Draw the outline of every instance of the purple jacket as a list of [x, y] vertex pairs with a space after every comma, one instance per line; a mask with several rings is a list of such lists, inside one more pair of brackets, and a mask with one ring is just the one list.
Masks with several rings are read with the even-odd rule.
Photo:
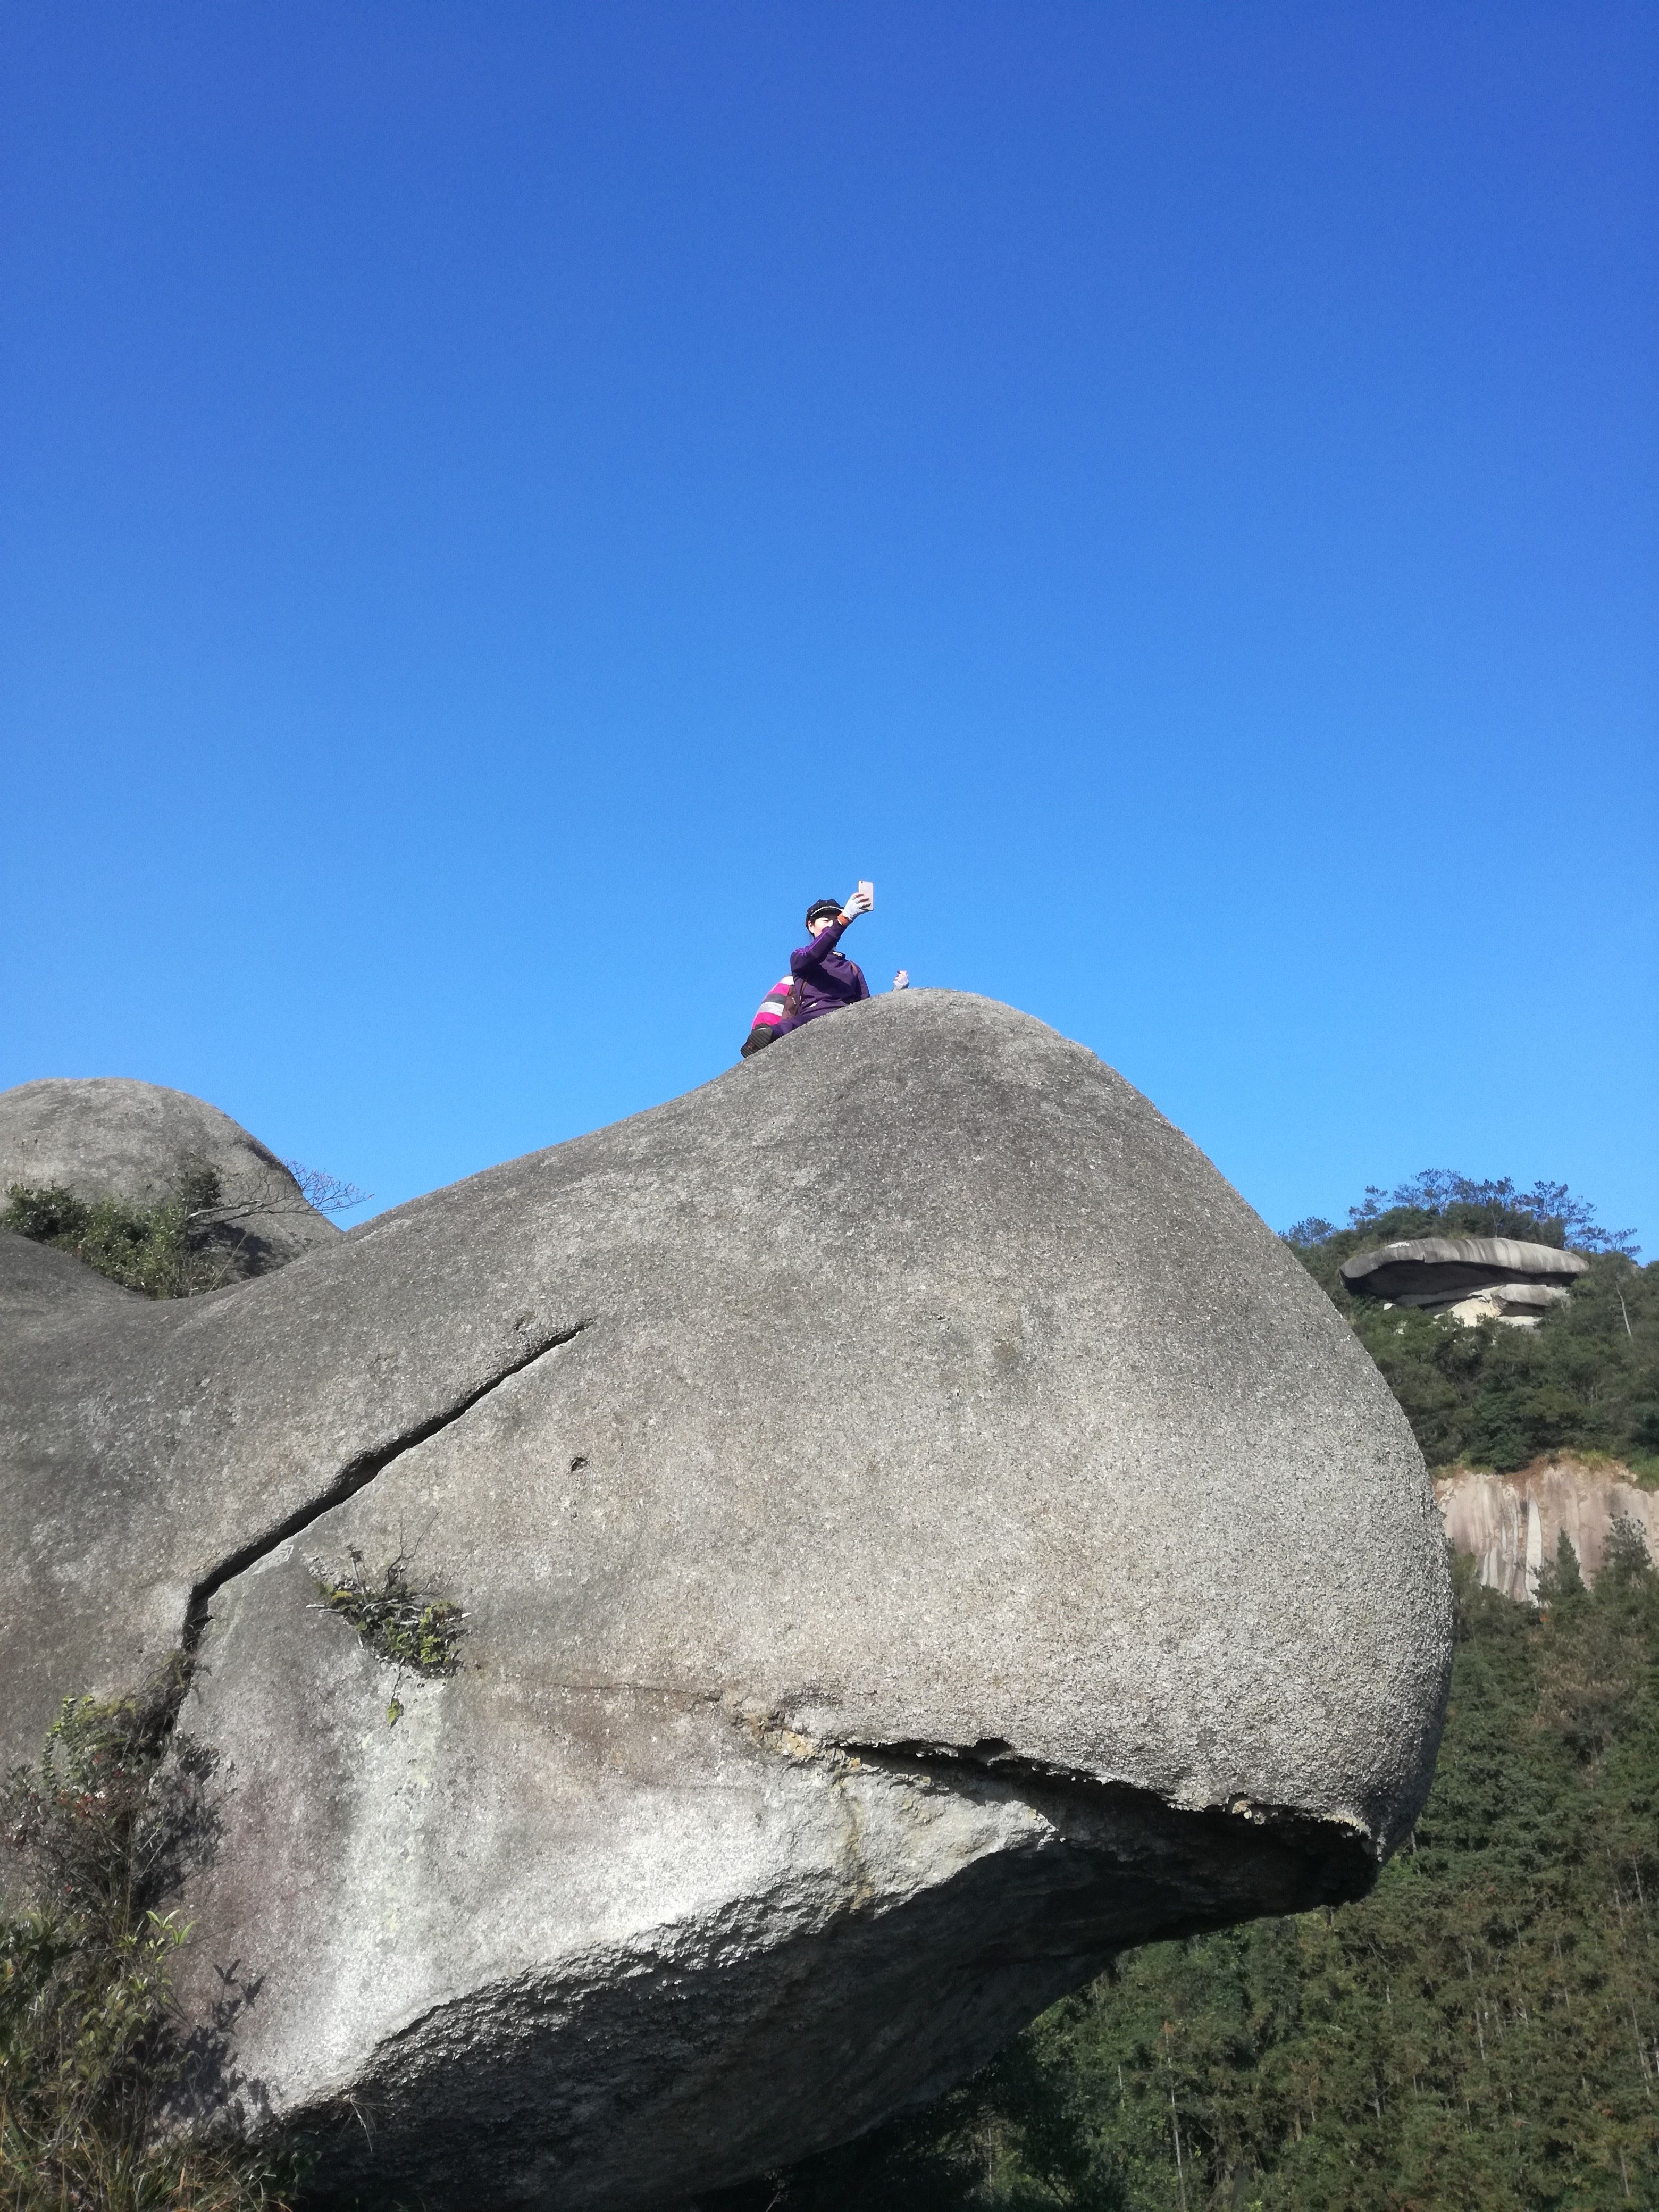
[[799, 1010], [793, 1018], [786, 1017], [780, 1028], [786, 1031], [871, 995], [865, 976], [856, 963], [839, 955], [834, 949], [848, 924], [837, 920], [806, 945], [790, 954], [791, 974], [799, 987]]

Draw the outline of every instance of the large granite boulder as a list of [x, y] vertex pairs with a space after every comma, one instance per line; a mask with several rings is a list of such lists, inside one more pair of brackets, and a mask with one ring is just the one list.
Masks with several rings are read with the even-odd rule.
[[200, 1235], [234, 1279], [261, 1274], [341, 1237], [338, 1225], [310, 1205], [289, 1168], [261, 1142], [221, 1110], [185, 1093], [130, 1079], [40, 1079], [0, 1092], [0, 1206], [10, 1185], [62, 1186], [88, 1201], [112, 1198], [150, 1208], [171, 1200], [187, 1179], [208, 1170], [216, 1183], [218, 1195], [201, 1224]]
[[[179, 1721], [216, 1769], [217, 1854], [192, 1882], [187, 1998], [216, 2053], [200, 2100], [314, 2144], [340, 2197], [381, 2187], [435, 2207], [646, 2208], [796, 2158], [933, 2094], [1125, 1944], [1359, 1894], [1422, 1804], [1440, 1725], [1450, 1645], [1440, 1520], [1408, 1428], [1350, 1332], [1297, 1261], [1187, 1140], [1094, 1055], [1006, 1007], [951, 994], [911, 992], [838, 1013], [678, 1101], [414, 1202], [272, 1276], [167, 1310], [87, 1283], [53, 1252], [3, 1254], [15, 1356], [5, 1368], [7, 1728], [26, 1757], [66, 1692], [135, 1682], [191, 1640], [197, 1666]], [[398, 1678], [319, 1597], [312, 1563], [339, 1574], [356, 1552], [465, 1608], [461, 1668], [446, 1679]]]

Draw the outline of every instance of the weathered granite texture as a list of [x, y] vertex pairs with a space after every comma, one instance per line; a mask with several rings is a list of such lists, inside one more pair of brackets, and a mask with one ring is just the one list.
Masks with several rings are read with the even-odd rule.
[[[416, 2189], [433, 2206], [646, 2207], [799, 2156], [935, 2093], [1115, 1947], [1359, 1892], [1425, 1794], [1443, 1705], [1450, 1617], [1439, 1518], [1408, 1427], [1350, 1332], [1299, 1265], [1183, 1137], [1092, 1054], [1001, 1006], [915, 991], [838, 1013], [670, 1105], [420, 1200], [271, 1277], [169, 1310], [68, 1283], [52, 1253], [11, 1254], [21, 1330], [4, 1410], [11, 1755], [27, 1755], [65, 1691], [136, 1680], [187, 1634], [200, 1640], [182, 1723], [216, 1762], [222, 1837], [193, 1893], [191, 2002], [224, 2038], [202, 2096], [320, 2143], [334, 2185]], [[354, 1547], [374, 1565], [397, 1554], [467, 1608], [464, 1668], [442, 1682], [403, 1679], [401, 1722], [385, 1720], [392, 1676], [316, 1598], [307, 1562], [343, 1566]]]
[[234, 1279], [261, 1274], [341, 1237], [341, 1229], [308, 1203], [289, 1170], [270, 1150], [221, 1110], [187, 1094], [128, 1079], [45, 1079], [0, 1091], [0, 1194], [14, 1183], [64, 1186], [88, 1200], [112, 1197], [149, 1207], [171, 1198], [185, 1173], [205, 1166], [219, 1178], [221, 1200], [205, 1235]]

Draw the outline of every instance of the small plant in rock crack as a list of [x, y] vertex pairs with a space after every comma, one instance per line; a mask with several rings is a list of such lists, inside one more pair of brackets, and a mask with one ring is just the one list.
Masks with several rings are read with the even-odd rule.
[[404, 1713], [399, 1693], [405, 1672], [429, 1678], [451, 1675], [459, 1666], [459, 1648], [466, 1616], [458, 1604], [410, 1588], [405, 1561], [398, 1557], [382, 1568], [378, 1588], [365, 1567], [362, 1553], [355, 1547], [349, 1549], [350, 1571], [337, 1577], [319, 1559], [308, 1563], [322, 1599], [319, 1609], [331, 1611], [345, 1619], [379, 1659], [398, 1669], [386, 1716], [389, 1725], [395, 1725]]

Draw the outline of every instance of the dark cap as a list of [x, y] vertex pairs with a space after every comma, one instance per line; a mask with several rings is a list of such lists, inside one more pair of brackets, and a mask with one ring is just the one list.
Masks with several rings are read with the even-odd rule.
[[827, 914], [833, 917], [838, 917], [842, 910], [842, 902], [838, 898], [830, 897], [817, 900], [808, 908], [805, 916], [805, 923], [809, 929], [818, 916]]

